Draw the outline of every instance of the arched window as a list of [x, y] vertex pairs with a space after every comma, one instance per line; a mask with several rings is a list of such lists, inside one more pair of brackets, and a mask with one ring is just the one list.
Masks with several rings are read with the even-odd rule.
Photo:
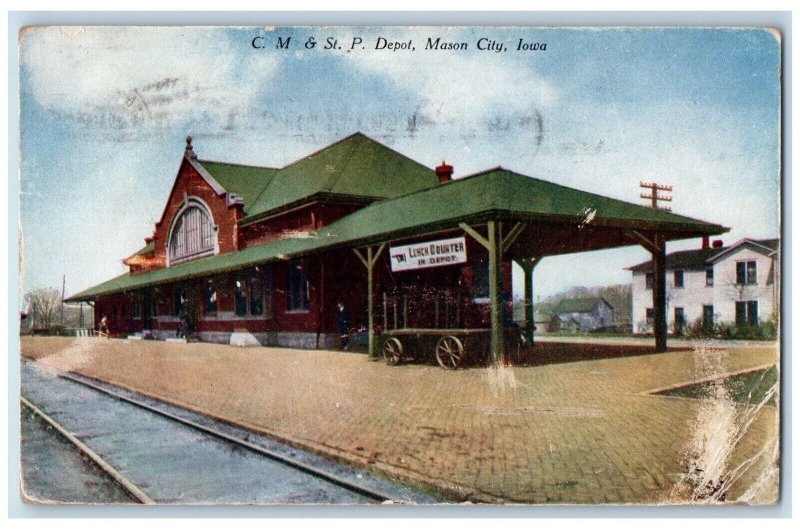
[[186, 207], [180, 212], [173, 225], [169, 240], [169, 258], [171, 264], [202, 256], [214, 254], [215, 250], [215, 231], [211, 217], [205, 207], [198, 202], [190, 201]]

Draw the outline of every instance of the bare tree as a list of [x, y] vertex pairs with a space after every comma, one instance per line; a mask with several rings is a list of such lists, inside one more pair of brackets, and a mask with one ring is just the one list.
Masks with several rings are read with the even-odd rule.
[[734, 274], [729, 272], [726, 276], [723, 282], [726, 297], [733, 301], [746, 301], [752, 299], [758, 299], [768, 291], [769, 287], [765, 285], [760, 285], [753, 283], [739, 282]]
[[42, 328], [47, 329], [56, 323], [61, 304], [61, 295], [55, 288], [49, 287], [44, 287], [25, 294], [24, 300], [28, 308], [28, 316], [32, 328]]

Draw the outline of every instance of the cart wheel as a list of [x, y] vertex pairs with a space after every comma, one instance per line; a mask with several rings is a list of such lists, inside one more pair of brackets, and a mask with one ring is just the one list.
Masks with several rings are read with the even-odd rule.
[[383, 351], [383, 356], [386, 363], [391, 366], [395, 366], [399, 364], [401, 360], [403, 352], [403, 347], [400, 341], [396, 338], [389, 338], [384, 344], [382, 349]]
[[464, 355], [464, 348], [462, 342], [456, 336], [443, 336], [438, 342], [436, 346], [435, 352], [437, 360], [440, 366], [446, 369], [456, 369], [460, 364]]

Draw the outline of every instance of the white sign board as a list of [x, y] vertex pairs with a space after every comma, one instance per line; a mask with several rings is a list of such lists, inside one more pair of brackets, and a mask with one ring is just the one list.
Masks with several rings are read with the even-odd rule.
[[392, 271], [403, 271], [459, 264], [467, 262], [465, 237], [454, 238], [424, 242], [390, 248]]

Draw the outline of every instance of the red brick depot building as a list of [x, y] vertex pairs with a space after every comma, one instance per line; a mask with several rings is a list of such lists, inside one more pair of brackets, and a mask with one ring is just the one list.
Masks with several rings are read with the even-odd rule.
[[526, 321], [532, 321], [532, 269], [545, 256], [636, 244], [644, 245], [658, 260], [666, 241], [718, 234], [728, 230], [722, 226], [565, 187], [498, 168], [452, 180], [453, 168], [444, 164], [432, 170], [358, 132], [282, 168], [256, 167], [197, 159], [190, 139], [160, 218], [142, 249], [123, 260], [129, 272], [69, 297], [68, 301], [94, 303], [96, 320], [106, 316], [112, 334], [140, 333], [158, 338], [173, 337], [184, 314], [188, 314], [201, 340], [228, 342], [233, 332], [248, 332], [264, 345], [329, 348], [339, 344], [335, 305], [341, 301], [350, 314], [353, 333], [399, 328], [489, 328], [497, 335], [509, 316], [505, 307], [511, 298], [511, 263], [516, 260], [525, 272]]

